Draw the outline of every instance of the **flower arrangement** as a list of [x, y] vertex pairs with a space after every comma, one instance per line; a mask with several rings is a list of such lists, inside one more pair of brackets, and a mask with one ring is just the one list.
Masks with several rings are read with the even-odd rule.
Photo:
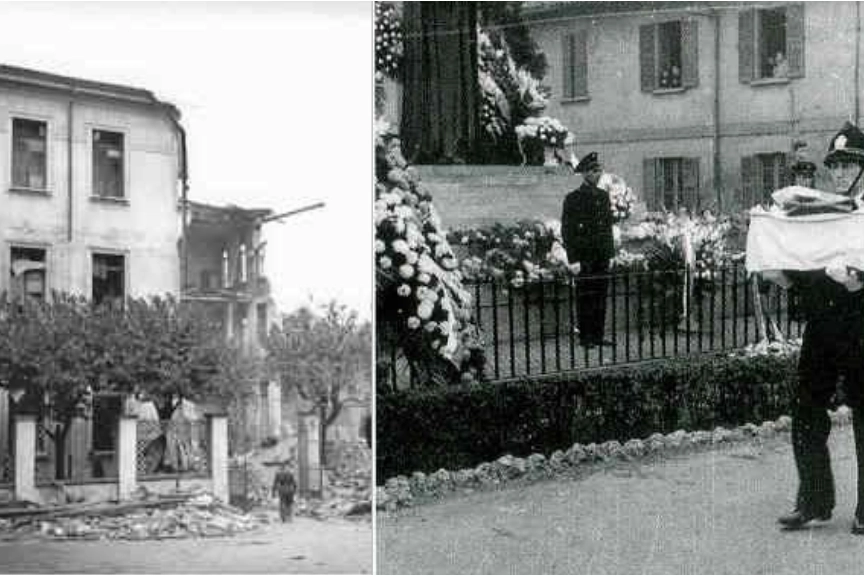
[[398, 78], [403, 52], [403, 39], [400, 18], [393, 4], [386, 2], [375, 2], [375, 33], [376, 73], [392, 78]]
[[632, 214], [633, 206], [636, 199], [632, 190], [621, 177], [613, 174], [604, 173], [601, 177], [598, 183], [598, 187], [609, 192], [610, 202], [615, 222], [622, 222], [628, 219]]
[[561, 239], [560, 224], [557, 220], [540, 221], [524, 220], [513, 224], [497, 223], [488, 227], [450, 233], [450, 240], [455, 244], [459, 244], [467, 254], [461, 261], [461, 269], [466, 280], [477, 280], [492, 279], [505, 282], [517, 289], [527, 284], [569, 275], [570, 270]]
[[539, 117], [530, 117], [525, 119], [524, 123], [516, 127], [516, 134], [520, 141], [530, 141], [534, 140], [547, 147], [562, 148], [566, 145], [571, 144], [574, 140], [572, 133], [557, 119], [546, 116]]
[[[375, 227], [376, 295], [378, 303], [378, 325], [380, 330], [390, 330], [390, 341], [401, 348], [414, 367], [423, 370], [424, 366], [440, 372], [441, 360], [446, 360], [455, 371], [454, 377], [443, 376], [443, 380], [463, 379], [466, 371], [477, 377], [483, 376], [475, 356], [465, 356], [461, 351], [471, 340], [463, 337], [463, 332], [471, 329], [469, 293], [462, 287], [462, 275], [428, 191], [421, 183], [415, 170], [409, 166], [402, 155], [398, 139], [387, 131], [386, 125], [378, 124], [376, 138], [376, 174]], [[425, 374], [433, 380], [437, 374]], [[472, 362], [461, 362], [468, 357]]]

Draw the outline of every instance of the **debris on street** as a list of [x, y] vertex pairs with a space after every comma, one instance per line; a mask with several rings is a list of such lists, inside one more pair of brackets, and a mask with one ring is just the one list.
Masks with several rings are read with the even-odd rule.
[[18, 508], [9, 516], [3, 517], [5, 511], [0, 510], [0, 540], [13, 540], [25, 538], [104, 540], [149, 540], [230, 536], [254, 530], [269, 521], [266, 515], [251, 515], [218, 501], [210, 493], [203, 492], [169, 497], [147, 498], [130, 502], [118, 503], [101, 502], [72, 506], [31, 508], [28, 515]]

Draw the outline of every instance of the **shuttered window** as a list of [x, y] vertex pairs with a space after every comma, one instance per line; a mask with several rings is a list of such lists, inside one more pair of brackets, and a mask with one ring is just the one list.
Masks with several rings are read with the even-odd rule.
[[565, 34], [562, 38], [562, 67], [563, 73], [562, 84], [563, 100], [570, 100], [588, 97], [587, 68], [587, 31], [580, 30], [573, 33]]
[[751, 8], [743, 10], [739, 13], [739, 78], [742, 83], [768, 79], [778, 79], [799, 78], [804, 76], [805, 62], [805, 25], [804, 4], [793, 4], [768, 8]]
[[700, 158], [648, 158], [643, 161], [643, 173], [644, 197], [649, 211], [673, 211], [683, 207], [688, 208], [691, 212], [698, 211], [700, 203], [699, 194], [700, 181], [699, 172]]
[[643, 92], [696, 87], [698, 84], [699, 75], [698, 62], [698, 22], [694, 20], [673, 21], [640, 26], [640, 87]]
[[771, 193], [790, 184], [791, 176], [787, 168], [788, 162], [786, 153], [776, 152], [743, 157], [741, 162], [742, 178], [742, 192], [741, 205], [746, 208], [761, 204], [767, 206], [771, 201]]

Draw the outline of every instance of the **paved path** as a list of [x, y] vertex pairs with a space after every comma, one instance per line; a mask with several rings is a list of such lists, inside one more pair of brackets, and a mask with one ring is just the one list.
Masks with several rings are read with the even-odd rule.
[[803, 532], [780, 532], [775, 517], [791, 508], [796, 481], [788, 437], [638, 464], [617, 463], [580, 479], [559, 479], [494, 491], [459, 495], [392, 515], [379, 514], [377, 534], [379, 573], [502, 573], [506, 574], [645, 573], [747, 573], [861, 574], [864, 567], [864, 537], [849, 534], [854, 506], [854, 448], [850, 426], [835, 430], [831, 440], [834, 472], [838, 487], [838, 504], [832, 521]]
[[154, 541], [51, 541], [0, 542], [0, 573], [207, 573], [258, 574], [271, 573], [288, 574], [337, 573], [370, 574], [372, 565], [372, 522], [335, 520], [325, 522], [301, 517], [289, 524], [271, 524], [257, 531], [230, 538], [194, 539]]

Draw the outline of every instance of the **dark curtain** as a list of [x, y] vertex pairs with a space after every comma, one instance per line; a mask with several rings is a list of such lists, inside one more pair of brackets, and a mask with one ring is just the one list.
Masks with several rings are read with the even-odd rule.
[[401, 133], [404, 152], [409, 161], [421, 163], [459, 163], [472, 161], [476, 153], [479, 134], [479, 92], [477, 76], [477, 41], [476, 37], [477, 15], [475, 2], [405, 2], [403, 6], [404, 54], [403, 67], [404, 83]]

